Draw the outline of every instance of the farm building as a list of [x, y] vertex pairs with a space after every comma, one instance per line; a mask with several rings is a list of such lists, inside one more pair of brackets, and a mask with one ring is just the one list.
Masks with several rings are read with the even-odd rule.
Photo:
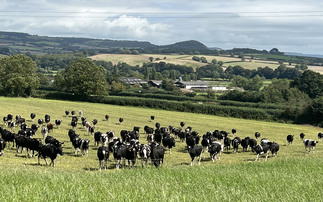
[[147, 84], [147, 82], [143, 80], [136, 77], [124, 77], [120, 78], [120, 80], [130, 85], [134, 85], [137, 84], [141, 85], [143, 84]]
[[161, 86], [162, 80], [150, 80], [149, 82], [148, 80], [148, 85], [155, 87], [157, 87]]
[[189, 89], [207, 89], [209, 84], [208, 82], [202, 81], [178, 81], [175, 83], [178, 87], [182, 88]]
[[224, 91], [228, 90], [226, 86], [212, 86], [212, 90], [215, 91]]

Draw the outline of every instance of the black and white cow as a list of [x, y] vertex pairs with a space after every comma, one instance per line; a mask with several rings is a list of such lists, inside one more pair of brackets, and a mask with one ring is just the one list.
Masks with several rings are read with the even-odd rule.
[[[102, 168], [107, 169], [107, 160], [108, 162], [110, 152], [108, 147], [106, 146], [102, 146], [98, 148], [97, 152], [97, 156], [99, 160], [99, 168], [101, 172]], [[104, 161], [104, 165], [103, 163]]]
[[278, 151], [279, 151], [279, 144], [275, 142], [273, 142], [270, 146], [270, 150], [272, 154], [272, 157], [276, 156]]
[[45, 123], [49, 123], [50, 121], [50, 115], [46, 114], [44, 118]]
[[80, 150], [83, 157], [86, 154], [88, 157], [89, 144], [90, 140], [84, 139], [77, 137], [73, 139], [72, 144], [74, 148], [75, 154], [76, 156]]
[[66, 117], [67, 116], [68, 116], [70, 112], [67, 110], [65, 112]]
[[223, 142], [224, 144], [224, 148], [227, 150], [231, 149], [231, 139], [229, 137], [225, 137]]
[[265, 160], [266, 162], [270, 151], [270, 145], [268, 144], [260, 144], [256, 146], [255, 145], [254, 150], [257, 155], [256, 159], [255, 161], [259, 160], [259, 158], [261, 154], [265, 154], [266, 155], [266, 159]]
[[141, 159], [142, 165], [143, 168], [145, 164], [146, 167], [148, 164], [148, 160], [150, 157], [151, 153], [151, 149], [149, 145], [145, 144], [141, 144], [139, 148], [139, 155]]
[[287, 135], [287, 139], [288, 145], [291, 145], [294, 139], [294, 135]]
[[38, 121], [37, 121], [40, 127], [41, 126], [42, 126], [44, 122], [44, 120], [42, 119], [38, 119]]
[[317, 141], [315, 141], [311, 139], [305, 139], [304, 142], [305, 150], [306, 152], [308, 148], [309, 150], [308, 149], [309, 153], [312, 149], [313, 152], [315, 148], [317, 143], [319, 142]]
[[101, 144], [101, 146], [106, 146], [108, 142], [108, 138], [107, 134], [104, 133], [104, 134], [99, 131], [98, 131], [94, 133], [94, 144], [95, 146], [99, 146], [100, 142]]
[[0, 156], [4, 155], [3, 154], [3, 152], [6, 146], [6, 143], [4, 139], [0, 138]]
[[249, 147], [251, 148], [252, 152], [254, 152], [254, 148], [257, 144], [257, 140], [252, 138], [250, 139], [249, 140]]
[[53, 167], [55, 166], [54, 161], [57, 157], [58, 154], [63, 155], [63, 152], [62, 147], [58, 147], [54, 145], [50, 144], [46, 144], [42, 146], [41, 146], [39, 150], [38, 159], [38, 164], [40, 164], [40, 158], [44, 158], [47, 166], [48, 164], [46, 159], [48, 156], [51, 160], [51, 164], [53, 165]]
[[8, 142], [8, 146], [10, 146], [10, 142], [12, 142], [12, 146], [14, 147], [15, 134], [10, 132], [10, 131], [7, 130], [0, 127], [0, 131], [2, 139], [6, 142]]
[[47, 127], [43, 127], [41, 130], [42, 136], [43, 134], [43, 139], [45, 140], [48, 134], [48, 130]]
[[192, 147], [193, 146], [189, 146], [187, 147], [189, 155], [190, 155], [191, 159], [191, 165], [192, 167], [194, 163], [194, 159], [197, 158], [198, 164], [199, 165], [200, 165], [201, 157], [202, 150], [202, 146], [200, 145], [195, 145]]
[[47, 136], [45, 139], [45, 143], [48, 144], [49, 144], [49, 143], [54, 145], [58, 147], [63, 145], [64, 143], [65, 142], [61, 142], [55, 138], [51, 136]]
[[209, 149], [210, 157], [214, 163], [215, 159], [217, 160], [221, 159], [220, 158], [221, 151], [223, 147], [221, 143], [216, 141], [214, 141], [210, 144]]
[[260, 136], [260, 132], [255, 132], [255, 136], [257, 140], [258, 140]]

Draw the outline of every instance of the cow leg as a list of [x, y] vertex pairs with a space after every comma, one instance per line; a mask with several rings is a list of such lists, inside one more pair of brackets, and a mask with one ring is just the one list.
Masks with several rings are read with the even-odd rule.
[[198, 165], [200, 165], [201, 157], [201, 153], [198, 157]]
[[265, 161], [267, 161], [269, 154], [269, 152], [267, 150]]
[[259, 160], [260, 153], [259, 155], [258, 153], [255, 161]]
[[102, 169], [102, 165], [101, 167], [102, 162], [103, 161], [99, 160], [99, 169], [101, 172]]
[[171, 149], [170, 147], [169, 149], [169, 153], [172, 154]]
[[46, 163], [47, 166], [48, 164], [48, 163], [45, 157], [44, 158], [44, 159]]
[[191, 166], [195, 165], [194, 164], [194, 157], [192, 157], [191, 160]]
[[38, 155], [38, 165], [40, 165], [40, 155]]

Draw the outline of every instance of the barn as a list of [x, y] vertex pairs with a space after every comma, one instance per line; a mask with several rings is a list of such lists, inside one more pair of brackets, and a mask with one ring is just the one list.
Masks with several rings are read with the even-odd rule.
[[204, 81], [178, 81], [175, 83], [178, 87], [186, 89], [204, 89], [202, 90], [208, 89], [208, 87], [209, 83]]

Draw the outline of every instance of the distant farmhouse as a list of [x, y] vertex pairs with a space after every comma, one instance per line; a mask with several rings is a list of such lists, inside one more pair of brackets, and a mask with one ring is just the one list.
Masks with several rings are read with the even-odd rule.
[[209, 83], [204, 81], [178, 81], [175, 83], [178, 87], [186, 89], [199, 89], [204, 90], [208, 89], [208, 87]]
[[135, 77], [123, 77], [119, 79], [127, 84], [132, 85], [138, 84], [140, 85], [147, 84], [147, 82], [139, 78]]

